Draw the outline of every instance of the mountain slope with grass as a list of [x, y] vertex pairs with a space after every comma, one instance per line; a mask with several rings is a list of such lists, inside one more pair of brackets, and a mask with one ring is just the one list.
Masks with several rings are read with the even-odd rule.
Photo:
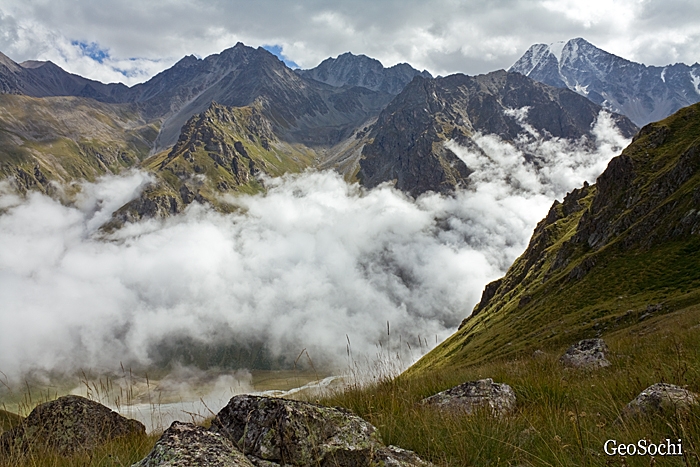
[[162, 217], [180, 212], [188, 205], [195, 201], [209, 204], [223, 211], [231, 208], [223, 201], [223, 195], [241, 192], [254, 193], [264, 190], [263, 182], [259, 175], [280, 176], [286, 173], [297, 173], [313, 165], [316, 154], [305, 145], [288, 143], [277, 137], [273, 130], [273, 124], [263, 113], [261, 106], [229, 107], [213, 103], [206, 111], [191, 117], [183, 127], [177, 144], [169, 151], [163, 151], [145, 160], [141, 166], [155, 175], [156, 179], [141, 195], [124, 206], [116, 213], [115, 218], [121, 222], [138, 220], [144, 217]]
[[0, 94], [0, 178], [11, 177], [19, 191], [36, 190], [51, 194], [57, 189], [49, 182], [54, 181], [64, 184], [79, 179], [92, 181], [99, 176], [111, 173], [117, 173], [146, 159], [158, 133], [158, 124], [144, 120], [136, 108], [130, 104], [105, 104], [90, 99], [74, 97], [51, 97], [37, 98], [20, 95]]
[[486, 286], [480, 302], [455, 334], [418, 362], [411, 371], [466, 365], [511, 355], [532, 353], [537, 348], [554, 348], [582, 338], [599, 336], [660, 314], [668, 313], [700, 302], [700, 144], [700, 104], [681, 110], [665, 120], [644, 127], [620, 156], [612, 160], [595, 185], [574, 190], [561, 203], [555, 201], [546, 218], [539, 223], [524, 254], [516, 260], [504, 277]]

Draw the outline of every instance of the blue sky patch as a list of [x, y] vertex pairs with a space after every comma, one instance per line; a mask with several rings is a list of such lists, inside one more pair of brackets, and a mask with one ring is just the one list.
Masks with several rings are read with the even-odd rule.
[[292, 61], [287, 59], [282, 52], [282, 47], [278, 45], [264, 45], [263, 48], [276, 56], [286, 64], [290, 68], [295, 69], [300, 68], [299, 65]]
[[100, 47], [97, 43], [93, 42], [89, 43], [81, 41], [73, 41], [70, 43], [74, 46], [78, 47], [83, 55], [91, 58], [101, 64], [105, 61], [103, 60], [110, 58], [108, 50]]

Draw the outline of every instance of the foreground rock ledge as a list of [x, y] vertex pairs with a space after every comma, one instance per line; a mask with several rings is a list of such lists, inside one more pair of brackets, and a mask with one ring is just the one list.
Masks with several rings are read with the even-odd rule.
[[254, 467], [252, 463], [226, 438], [219, 434], [211, 432], [202, 427], [191, 424], [176, 421], [166, 430], [146, 458], [135, 464], [131, 467], [188, 467], [192, 466], [203, 467]]
[[77, 452], [91, 450], [114, 439], [126, 436], [145, 435], [145, 426], [136, 420], [127, 419], [101, 404], [79, 396], [70, 396], [59, 397], [56, 400], [38, 405], [21, 424], [0, 436], [0, 448], [4, 449], [25, 451], [33, 449], [46, 449], [68, 457]]
[[211, 430], [227, 437], [243, 451], [255, 465], [262, 466], [284, 465], [303, 466], [317, 465], [324, 466], [345, 466], [349, 467], [379, 465], [400, 467], [427, 466], [433, 465], [422, 460], [412, 452], [383, 444], [375, 427], [344, 409], [327, 407], [298, 401], [249, 395], [240, 395], [231, 399], [228, 405], [221, 410], [212, 422]]
[[693, 406], [700, 402], [700, 395], [691, 392], [685, 389], [675, 385], [664, 383], [657, 383], [644, 390], [624, 408], [621, 414], [621, 418], [628, 418], [640, 415], [652, 415], [667, 414], [671, 415], [681, 412], [686, 412]]
[[510, 386], [504, 383], [494, 383], [491, 378], [481, 380], [466, 382], [457, 386], [424, 399], [422, 403], [453, 412], [471, 414], [482, 408], [488, 408], [494, 416], [504, 416], [514, 411], [516, 406], [516, 395]]
[[569, 347], [564, 355], [560, 358], [560, 362], [565, 366], [574, 368], [585, 369], [595, 369], [607, 367], [611, 365], [606, 358], [606, 354], [609, 350], [603, 339], [598, 338], [594, 339], [584, 339]]

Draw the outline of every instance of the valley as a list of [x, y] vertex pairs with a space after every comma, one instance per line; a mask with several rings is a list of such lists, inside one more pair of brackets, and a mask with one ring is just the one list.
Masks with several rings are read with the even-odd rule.
[[[329, 462], [345, 452], [369, 452], [370, 461], [402, 466], [459, 465], [581, 465], [628, 465], [624, 457], [604, 458], [599, 447], [608, 438], [682, 439], [686, 455], [670, 466], [700, 463], [700, 412], [697, 406], [626, 420], [627, 403], [656, 383], [671, 383], [693, 393], [700, 391], [697, 341], [700, 323], [700, 105], [693, 84], [697, 66], [645, 67], [604, 52], [581, 38], [557, 45], [534, 44], [508, 71], [435, 77], [404, 63], [387, 68], [365, 55], [342, 54], [307, 70], [293, 70], [267, 50], [238, 45], [207, 57], [186, 56], [170, 68], [137, 85], [105, 84], [70, 74], [50, 62], [16, 62], [0, 55], [0, 290], [0, 415], [3, 451], [11, 464], [40, 465], [44, 457], [25, 457], [20, 431], [37, 403], [70, 394], [96, 401], [146, 425], [129, 448], [107, 442], [104, 460], [128, 451], [128, 462], [91, 465], [142, 465], [162, 432], [175, 420], [192, 422], [209, 433], [226, 433], [226, 403], [256, 404], [255, 418], [284, 398], [322, 404], [279, 409], [318, 421], [331, 405], [345, 408], [349, 425], [369, 423], [370, 448], [340, 447], [300, 449], [295, 465]], [[507, 417], [479, 408], [474, 414], [445, 413], [422, 400], [461, 383], [488, 379], [511, 386], [517, 402]], [[572, 344], [597, 337], [606, 340], [608, 363], [600, 368], [566, 368], [559, 358]], [[239, 444], [251, 465], [285, 465], [285, 453]], [[629, 459], [630, 465], [649, 465], [648, 459]]]

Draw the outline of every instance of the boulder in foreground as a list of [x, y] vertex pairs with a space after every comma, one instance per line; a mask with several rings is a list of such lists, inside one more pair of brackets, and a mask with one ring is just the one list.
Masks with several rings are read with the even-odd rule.
[[252, 463], [226, 438], [218, 433], [214, 433], [194, 424], [175, 421], [163, 434], [147, 457], [131, 467], [188, 467], [192, 466], [203, 467], [254, 467]]
[[34, 449], [46, 449], [68, 457], [79, 451], [88, 451], [117, 438], [138, 435], [145, 435], [145, 426], [136, 420], [127, 419], [101, 404], [79, 396], [69, 395], [38, 405], [21, 424], [2, 434], [0, 445], [6, 449], [19, 449], [23, 451]]
[[255, 465], [267, 466], [280, 465], [307, 466], [311, 465], [355, 467], [377, 465], [404, 467], [431, 466], [411, 452], [383, 444], [375, 427], [359, 417], [343, 409], [328, 407], [297, 401], [249, 395], [240, 395], [232, 398], [213, 420], [211, 430], [227, 437], [243, 451]]
[[494, 383], [490, 377], [481, 380], [466, 382], [448, 390], [438, 393], [423, 400], [423, 404], [430, 405], [450, 411], [466, 413], [470, 415], [483, 408], [488, 408], [494, 416], [502, 416], [514, 411], [516, 404], [516, 395], [510, 386], [504, 383]]

